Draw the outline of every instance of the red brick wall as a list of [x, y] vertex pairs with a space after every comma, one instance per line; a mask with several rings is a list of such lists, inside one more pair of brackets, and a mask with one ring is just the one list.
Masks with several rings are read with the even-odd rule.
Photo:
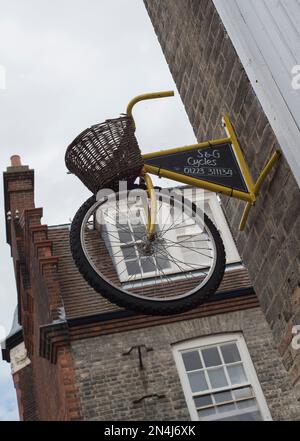
[[32, 368], [31, 364], [27, 366], [17, 372], [13, 375], [13, 379], [16, 391], [18, 403], [20, 420], [25, 421], [38, 421], [38, 412], [34, 388]]
[[[19, 320], [23, 330], [25, 344], [31, 364], [15, 374], [14, 379], [18, 400], [21, 420], [76, 420], [81, 418], [79, 398], [75, 390], [73, 360], [70, 348], [66, 342], [59, 350], [55, 365], [40, 356], [40, 326], [49, 324], [58, 319], [63, 306], [57, 272], [58, 259], [52, 255], [52, 243], [48, 240], [47, 226], [41, 225], [42, 209], [34, 208], [33, 171], [24, 166], [19, 167], [9, 167], [4, 176], [5, 202], [5, 209], [12, 212], [12, 220], [7, 222], [7, 237], [11, 247], [18, 292]], [[16, 218], [15, 214], [16, 210], [20, 211]]]

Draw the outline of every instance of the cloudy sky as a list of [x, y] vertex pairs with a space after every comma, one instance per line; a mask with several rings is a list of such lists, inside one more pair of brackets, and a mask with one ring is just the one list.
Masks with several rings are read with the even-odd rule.
[[[4, 171], [12, 154], [20, 154], [24, 163], [35, 169], [35, 199], [37, 207], [44, 207], [44, 223], [51, 225], [69, 222], [78, 208], [90, 194], [76, 177], [66, 174], [64, 159], [65, 149], [77, 134], [90, 125], [114, 117], [125, 111], [127, 102], [134, 96], [146, 92], [176, 89], [142, 0], [0, 0], [0, 168]], [[196, 141], [177, 92], [175, 98], [146, 102], [138, 105], [135, 114], [139, 143], [144, 152], [163, 147], [182, 145]], [[1, 200], [0, 247], [0, 335], [9, 331], [16, 301], [16, 290], [9, 249], [5, 241], [3, 202]], [[16, 399], [8, 365], [0, 360], [0, 420], [17, 419]], [[3, 73], [5, 72], [6, 88], [3, 90]], [[0, 196], [3, 200], [3, 189], [1, 180]]]

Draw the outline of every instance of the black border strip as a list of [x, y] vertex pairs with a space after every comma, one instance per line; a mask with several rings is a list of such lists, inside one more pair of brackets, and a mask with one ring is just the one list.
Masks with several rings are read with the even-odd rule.
[[[116, 319], [133, 317], [137, 316], [142, 315], [135, 312], [124, 310], [118, 310], [120, 311], [115, 311], [86, 316], [81, 316], [67, 319], [68, 326], [71, 327], [90, 324], [97, 322], [103, 322]], [[230, 299], [245, 296], [249, 296], [255, 294], [254, 287], [249, 287], [240, 289], [222, 292], [215, 294], [212, 299], [211, 299], [205, 303], [211, 303], [227, 299]]]
[[10, 362], [10, 350], [16, 346], [24, 341], [22, 328], [15, 334], [5, 340], [4, 343], [6, 345], [5, 348], [2, 348], [2, 357], [4, 361]]

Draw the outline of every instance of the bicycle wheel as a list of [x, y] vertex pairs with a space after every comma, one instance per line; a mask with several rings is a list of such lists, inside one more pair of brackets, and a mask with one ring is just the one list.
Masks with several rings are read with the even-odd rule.
[[84, 203], [75, 215], [71, 227], [70, 239], [72, 255], [79, 270], [88, 283], [98, 292], [113, 303], [125, 308], [147, 314], [158, 315], [176, 314], [189, 310], [206, 301], [217, 289], [222, 279], [225, 266], [225, 251], [220, 235], [211, 220], [192, 203], [184, 197], [156, 192], [156, 234], [149, 240], [147, 233], [147, 219], [150, 202], [145, 191], [139, 189], [132, 192], [122, 192], [97, 200], [94, 195]]

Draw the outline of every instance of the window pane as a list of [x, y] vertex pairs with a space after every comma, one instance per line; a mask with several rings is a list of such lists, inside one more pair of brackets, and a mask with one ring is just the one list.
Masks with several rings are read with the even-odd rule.
[[156, 267], [153, 258], [149, 257], [146, 257], [141, 259], [141, 263], [143, 271], [144, 272], [152, 272], [156, 270]]
[[135, 225], [131, 225], [133, 232], [133, 233], [135, 240], [140, 240], [144, 237], [145, 233], [145, 225], [138, 223], [140, 224]]
[[198, 415], [200, 419], [204, 418], [208, 416], [213, 415], [217, 412], [216, 411], [214, 407], [210, 408], [201, 410], [198, 411]]
[[202, 350], [202, 354], [206, 368], [207, 367], [217, 366], [222, 364], [217, 347], [212, 347], [214, 348], [210, 348], [204, 349]]
[[188, 375], [188, 376], [192, 392], [197, 392], [204, 391], [208, 389], [208, 386], [206, 381], [205, 376], [203, 372], [194, 372], [189, 374]]
[[156, 259], [158, 271], [162, 271], [163, 270], [171, 267], [171, 265], [170, 261], [167, 257], [163, 256], [155, 255]]
[[195, 406], [198, 407], [204, 407], [212, 404], [212, 400], [211, 395], [207, 395], [203, 396], [194, 398]]
[[246, 381], [247, 381], [246, 375], [243, 367], [242, 364], [238, 364], [240, 365], [228, 366], [227, 365], [227, 370], [232, 384], [238, 384], [243, 383]]
[[224, 417], [226, 418], [219, 419], [219, 421], [262, 421], [262, 417], [259, 411], [253, 411], [255, 412], [250, 412], [237, 415], [229, 417]]
[[226, 386], [228, 384], [225, 376], [224, 369], [223, 367], [215, 369], [214, 369], [207, 371], [208, 373], [212, 389], [213, 388], [218, 388]]
[[237, 407], [240, 409], [246, 409], [250, 407], [254, 407], [255, 406], [256, 408], [256, 400], [254, 399], [249, 399], [251, 400], [246, 400], [239, 402], [237, 402]]
[[127, 230], [118, 230], [118, 232], [120, 240], [121, 243], [125, 243], [132, 242], [132, 239], [131, 232]]
[[218, 406], [217, 411], [220, 413], [231, 412], [235, 410], [236, 408], [234, 403], [231, 403], [229, 404]]
[[225, 363], [231, 363], [236, 362], [241, 360], [239, 352], [236, 344], [234, 342], [233, 344], [229, 344], [227, 345], [221, 346], [221, 350]]
[[233, 390], [234, 398], [237, 399], [247, 398], [252, 396], [252, 391], [251, 387], [246, 387], [244, 388]]
[[140, 273], [140, 268], [137, 260], [132, 260], [130, 261], [126, 261], [126, 265], [127, 271], [129, 275], [132, 275]]
[[199, 352], [197, 351], [193, 351], [191, 352], [187, 352], [182, 354], [183, 359], [186, 370], [189, 371], [199, 369], [203, 368], [202, 367], [201, 361], [200, 359]]
[[216, 403], [220, 403], [228, 401], [232, 401], [232, 398], [231, 391], [224, 391], [226, 392], [222, 392], [216, 393], [213, 395]]
[[130, 246], [126, 247], [121, 247], [124, 258], [125, 259], [135, 259], [137, 257], [136, 252], [134, 246]]

